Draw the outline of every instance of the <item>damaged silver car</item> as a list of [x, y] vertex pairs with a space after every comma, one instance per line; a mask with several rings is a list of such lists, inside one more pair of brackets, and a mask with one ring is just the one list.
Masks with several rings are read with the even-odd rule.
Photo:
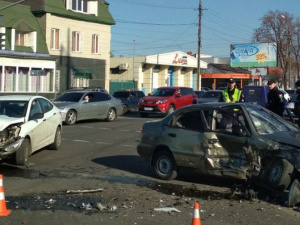
[[205, 104], [193, 105], [182, 108], [178, 110], [159, 121], [147, 122], [143, 125], [141, 141], [138, 145], [137, 150], [138, 154], [149, 161], [160, 178], [167, 180], [176, 179], [179, 167], [186, 167], [194, 169], [199, 172], [204, 174], [236, 178], [241, 179], [258, 178], [269, 186], [280, 190], [284, 190], [289, 187], [293, 180], [300, 178], [300, 132], [297, 127], [271, 112], [263, 107], [249, 103], [207, 103]]
[[14, 158], [17, 165], [23, 165], [27, 164], [29, 156], [34, 152], [46, 146], [48, 146], [53, 149], [58, 149], [61, 144], [61, 137], [62, 121], [59, 109], [55, 106], [47, 99], [41, 96], [14, 95], [10, 96], [0, 96], [0, 160], [4, 160], [8, 158]]

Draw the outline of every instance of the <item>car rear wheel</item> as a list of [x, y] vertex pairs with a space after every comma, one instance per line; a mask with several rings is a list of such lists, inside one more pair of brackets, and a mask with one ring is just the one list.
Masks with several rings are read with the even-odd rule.
[[175, 107], [172, 105], [170, 105], [168, 109], [167, 115], [168, 113], [168, 115], [175, 111]]
[[62, 128], [58, 127], [55, 134], [55, 138], [53, 143], [49, 146], [51, 149], [58, 150], [60, 148], [61, 142], [61, 129]]
[[176, 163], [174, 159], [172, 154], [168, 151], [166, 150], [162, 150], [164, 151], [160, 151], [154, 156], [153, 163], [155, 171], [160, 178], [167, 180], [172, 180], [176, 178], [177, 176], [177, 168]]
[[76, 123], [77, 119], [77, 113], [73, 110], [69, 110], [66, 115], [66, 118], [65, 123], [68, 125], [72, 125]]
[[115, 120], [117, 116], [116, 115], [116, 111], [112, 108], [111, 107], [108, 111], [106, 119], [108, 122], [111, 122]]
[[267, 175], [267, 180], [271, 187], [282, 191], [286, 189], [290, 184], [292, 180], [292, 175], [294, 168], [292, 164], [286, 160], [284, 159], [278, 159], [269, 167]]
[[28, 158], [31, 152], [31, 145], [28, 139], [25, 139], [20, 147], [17, 151], [15, 155], [15, 160], [17, 165], [27, 165], [28, 163]]
[[127, 105], [123, 105], [123, 114], [126, 114], [128, 111], [128, 106]]

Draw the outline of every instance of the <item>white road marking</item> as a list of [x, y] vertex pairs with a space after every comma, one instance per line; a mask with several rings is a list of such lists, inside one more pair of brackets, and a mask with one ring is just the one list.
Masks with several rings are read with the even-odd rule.
[[95, 127], [87, 126], [80, 126], [83, 128], [93, 128]]
[[122, 145], [120, 146], [129, 147], [135, 147], [137, 146], [131, 145]]
[[122, 131], [129, 132], [131, 130], [122, 129], [118, 129], [118, 131]]
[[99, 142], [95, 142], [98, 144], [111, 145], [112, 143]]
[[89, 142], [91, 141], [81, 140], [74, 140], [72, 141], [79, 142]]
[[101, 127], [97, 129], [109, 130], [112, 130], [112, 128], [109, 128]]

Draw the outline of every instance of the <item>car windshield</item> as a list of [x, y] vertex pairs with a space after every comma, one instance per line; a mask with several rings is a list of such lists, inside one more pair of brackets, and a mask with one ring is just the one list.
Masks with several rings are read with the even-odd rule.
[[151, 95], [152, 96], [172, 96], [175, 92], [176, 89], [172, 89], [160, 88], [162, 89], [157, 89], [152, 92]]
[[57, 101], [73, 102], [79, 102], [82, 97], [84, 94], [84, 93], [68, 92], [70, 93], [65, 93], [61, 95], [57, 98], [54, 100]]
[[0, 101], [0, 115], [5, 115], [9, 117], [14, 117], [18, 118], [25, 117], [26, 111], [27, 111], [28, 101]]
[[202, 96], [202, 98], [219, 98], [222, 93], [220, 92], [215, 92], [207, 91], [209, 92], [205, 92]]
[[266, 134], [270, 134], [278, 132], [286, 132], [291, 130], [292, 126], [290, 125], [285, 121], [274, 114], [274, 115], [269, 111], [265, 110], [262, 108], [251, 107], [247, 107], [248, 112], [252, 122], [257, 132], [262, 135]]
[[113, 95], [113, 97], [122, 99], [126, 99], [129, 98], [129, 92], [124, 91], [122, 92], [115, 92]]

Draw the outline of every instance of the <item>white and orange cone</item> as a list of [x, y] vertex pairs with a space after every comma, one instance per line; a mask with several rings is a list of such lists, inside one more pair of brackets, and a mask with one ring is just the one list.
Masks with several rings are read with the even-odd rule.
[[200, 206], [198, 202], [195, 202], [194, 205], [194, 215], [192, 221], [192, 225], [201, 225], [200, 212]]
[[8, 216], [11, 212], [11, 210], [8, 210], [6, 207], [6, 205], [4, 193], [3, 182], [3, 176], [4, 175], [0, 174], [0, 216]]

